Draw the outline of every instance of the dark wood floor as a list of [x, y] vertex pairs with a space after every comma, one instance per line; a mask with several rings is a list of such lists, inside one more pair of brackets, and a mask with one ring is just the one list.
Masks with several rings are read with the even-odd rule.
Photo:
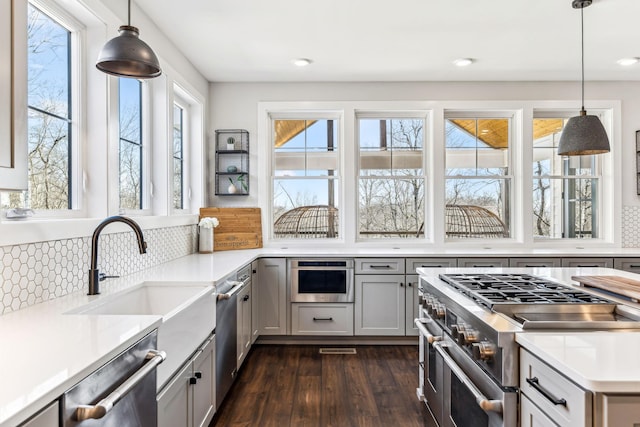
[[338, 427], [353, 426], [426, 426], [426, 407], [416, 398], [418, 350], [417, 346], [353, 346], [358, 350], [356, 355], [319, 354], [320, 346], [302, 346], [256, 345], [252, 350], [245, 362], [236, 381], [210, 425], [218, 427], [226, 426], [334, 426]]

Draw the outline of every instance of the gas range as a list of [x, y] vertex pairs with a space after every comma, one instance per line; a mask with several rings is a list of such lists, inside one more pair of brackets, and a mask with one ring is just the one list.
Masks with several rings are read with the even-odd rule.
[[443, 331], [450, 345], [455, 345], [486, 372], [502, 387], [518, 387], [518, 346], [515, 341], [515, 333], [533, 329], [631, 329], [640, 329], [640, 312], [597, 295], [542, 277], [524, 273], [499, 272], [466, 273], [452, 272], [438, 273], [431, 269], [429, 275], [421, 275], [419, 292], [421, 308], [424, 318], [434, 321]]

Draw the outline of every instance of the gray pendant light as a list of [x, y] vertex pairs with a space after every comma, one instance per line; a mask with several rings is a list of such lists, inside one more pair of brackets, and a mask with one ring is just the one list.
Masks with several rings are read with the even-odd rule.
[[138, 28], [131, 26], [131, 0], [128, 0], [128, 23], [119, 27], [119, 35], [106, 43], [103, 47], [99, 55], [96, 65], [97, 68], [105, 73], [117, 76], [143, 79], [156, 77], [162, 74], [158, 58], [151, 48], [143, 41], [139, 37], [139, 32]]
[[581, 62], [582, 76], [581, 80], [582, 96], [582, 105], [579, 116], [570, 118], [564, 128], [561, 135], [558, 147], [558, 154], [567, 156], [588, 155], [606, 153], [610, 151], [610, 144], [605, 130], [599, 118], [593, 115], [588, 115], [584, 107], [584, 30], [583, 9], [591, 4], [593, 0], [572, 0], [572, 8], [581, 10], [581, 41], [582, 45]]

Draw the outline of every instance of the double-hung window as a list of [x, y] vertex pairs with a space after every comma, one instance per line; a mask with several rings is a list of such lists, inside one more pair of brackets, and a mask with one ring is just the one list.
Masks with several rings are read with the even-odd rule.
[[600, 156], [592, 155], [566, 157], [557, 155], [557, 148], [561, 133], [568, 119], [568, 115], [537, 113], [533, 121], [533, 216], [533, 235], [535, 239], [579, 238], [583, 239], [600, 238], [598, 224], [600, 208], [599, 193], [601, 174]]
[[311, 117], [302, 119], [272, 118], [272, 147], [274, 164], [272, 168], [272, 191], [273, 237], [285, 239], [322, 238], [326, 239], [338, 238], [340, 233], [338, 220], [339, 198], [339, 159], [338, 120], [332, 118]]
[[142, 99], [142, 82], [136, 79], [126, 78], [118, 78], [119, 90], [119, 210], [143, 210], [143, 144]]
[[445, 235], [446, 239], [495, 238], [507, 238], [511, 236], [512, 180], [510, 148], [512, 129], [512, 116], [488, 115], [481, 117], [477, 114], [460, 112], [447, 112], [445, 119], [446, 170], [445, 183]]
[[362, 115], [357, 118], [359, 151], [358, 206], [359, 239], [408, 238], [424, 237], [425, 189], [425, 172], [423, 154], [425, 121], [424, 117], [374, 117]]
[[2, 208], [25, 207], [40, 210], [66, 210], [74, 208], [73, 186], [74, 148], [74, 111], [73, 107], [75, 92], [72, 82], [72, 50], [76, 44], [73, 40], [73, 33], [65, 24], [31, 3], [28, 5], [27, 52], [28, 68], [27, 72], [28, 114], [28, 190], [23, 192], [6, 192], [2, 194]]
[[184, 162], [185, 122], [185, 118], [186, 112], [184, 107], [177, 103], [174, 103], [173, 110], [173, 138], [172, 161], [173, 180], [172, 181], [172, 205], [173, 209], [184, 209]]

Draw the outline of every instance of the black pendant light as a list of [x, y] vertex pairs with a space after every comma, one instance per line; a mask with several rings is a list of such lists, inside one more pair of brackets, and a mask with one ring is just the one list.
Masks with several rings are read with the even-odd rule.
[[139, 38], [139, 29], [131, 25], [131, 0], [128, 0], [128, 23], [119, 27], [119, 35], [106, 43], [100, 53], [96, 65], [97, 68], [105, 73], [117, 76], [143, 79], [157, 77], [162, 73], [157, 56], [149, 46]]
[[583, 9], [591, 4], [593, 0], [572, 0], [572, 8], [581, 10], [581, 40], [582, 46], [581, 59], [582, 79], [581, 77], [582, 99], [582, 105], [579, 116], [570, 118], [564, 128], [561, 135], [558, 148], [558, 154], [567, 156], [588, 155], [606, 153], [610, 151], [610, 144], [605, 130], [599, 118], [593, 115], [588, 115], [584, 107], [584, 30]]

